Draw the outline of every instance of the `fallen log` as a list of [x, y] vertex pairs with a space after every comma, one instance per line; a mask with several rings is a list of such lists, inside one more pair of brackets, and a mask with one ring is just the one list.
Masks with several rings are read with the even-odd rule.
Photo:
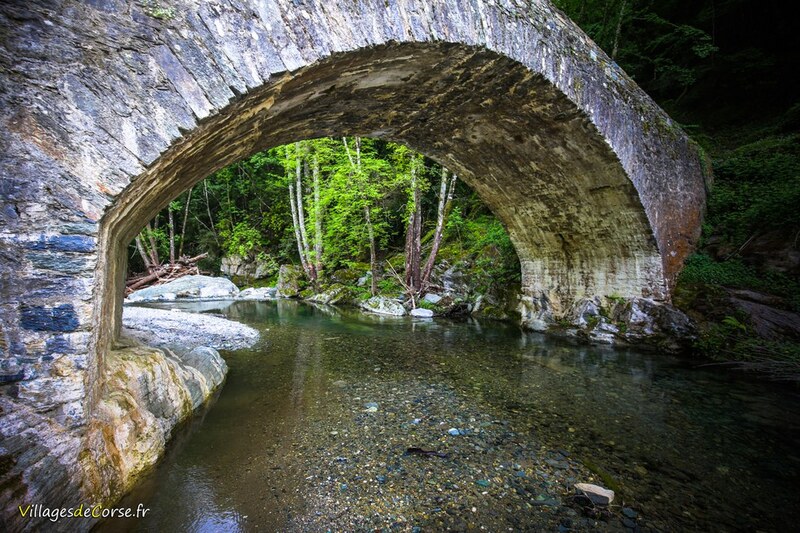
[[199, 274], [199, 269], [197, 262], [207, 257], [207, 252], [190, 258], [181, 258], [173, 265], [161, 265], [147, 275], [129, 278], [126, 283], [126, 294], [147, 286], [162, 284], [187, 275]]

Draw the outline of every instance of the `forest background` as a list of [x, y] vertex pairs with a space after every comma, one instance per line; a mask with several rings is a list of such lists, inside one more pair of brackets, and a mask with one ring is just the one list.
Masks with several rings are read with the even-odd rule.
[[[743, 299], [787, 314], [800, 311], [800, 97], [792, 76], [800, 69], [800, 34], [780, 3], [769, 0], [558, 0], [554, 1], [691, 135], [708, 157], [714, 173], [700, 249], [686, 261], [674, 302], [699, 323], [701, 333], [695, 347], [709, 357], [758, 365], [767, 360], [797, 366], [800, 356], [797, 331], [765, 331], [752, 306], [738, 304]], [[274, 284], [280, 264], [298, 264], [311, 288], [318, 289], [337, 271], [371, 272], [370, 283], [353, 289], [366, 293], [422, 293], [430, 281], [434, 263], [463, 264], [472, 284], [482, 292], [519, 283], [519, 263], [503, 226], [464, 183], [434, 162], [399, 145], [369, 138], [311, 139], [261, 152], [215, 173], [173, 201], [130, 245], [130, 272], [142, 272], [183, 256], [208, 255], [200, 263], [202, 269], [218, 274], [224, 258], [260, 262], [265, 277], [258, 284]]]

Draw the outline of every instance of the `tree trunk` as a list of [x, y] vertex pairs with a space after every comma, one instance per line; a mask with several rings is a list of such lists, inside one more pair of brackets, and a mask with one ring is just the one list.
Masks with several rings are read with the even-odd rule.
[[304, 209], [302, 181], [303, 169], [308, 174], [308, 168], [307, 161], [304, 160], [302, 170], [298, 161], [298, 168], [296, 186], [296, 199], [299, 224], [303, 250], [308, 268], [307, 274], [309, 279], [312, 283], [316, 283], [316, 271], [314, 263], [311, 257], [309, 242], [306, 229], [306, 221]]
[[[377, 294], [377, 258], [375, 242], [374, 229], [372, 224], [369, 204], [365, 199], [364, 208], [364, 216], [367, 229], [369, 243], [370, 257], [371, 287], [371, 293], [373, 296]], [[355, 135], [354, 140], [355, 152], [356, 156], [354, 160], [351, 154], [349, 146], [346, 137], [342, 138], [348, 160], [353, 170], [357, 175], [361, 175], [361, 138]]]
[[447, 175], [447, 170], [443, 169], [442, 174], [437, 215], [437, 221], [431, 250], [428, 257], [422, 277], [421, 286], [421, 291], [424, 291], [429, 283], [431, 274], [434, 266], [436, 257], [441, 244], [446, 217], [450, 210], [457, 178], [457, 175], [454, 173], [448, 184]]
[[299, 227], [295, 198], [295, 190], [294, 183], [290, 182], [288, 186], [289, 192], [291, 212], [294, 232], [298, 250], [298, 254], [304, 271], [308, 276], [308, 266], [306, 263]]
[[[150, 250], [151, 261], [154, 268], [158, 268], [161, 264], [160, 260], [158, 256], [157, 244], [154, 235], [153, 228], [149, 221], [146, 226], [148, 239], [150, 244]], [[157, 223], [157, 217], [156, 220]]]
[[315, 235], [315, 239], [314, 243], [315, 251], [316, 270], [318, 277], [322, 269], [322, 255], [323, 251], [322, 228], [322, 217], [320, 195], [319, 162], [317, 153], [314, 153], [313, 160], [313, 166], [312, 171], [313, 177], [314, 199]]
[[175, 241], [174, 222], [174, 218], [172, 209], [168, 207], [168, 215], [169, 237], [170, 264], [171, 266], [175, 266]]
[[302, 185], [302, 180], [304, 164], [301, 157], [302, 151], [302, 146], [300, 142], [295, 143], [296, 155], [296, 177], [294, 183], [289, 182], [290, 204], [294, 231], [301, 263], [303, 269], [308, 280], [315, 284], [316, 282], [316, 271], [313, 263], [311, 259], [305, 227], [305, 216], [303, 208]]
[[181, 231], [180, 242], [178, 256], [179, 260], [183, 256], [183, 252], [185, 235], [189, 212], [190, 202], [193, 190], [193, 187], [191, 187], [188, 192], [186, 203]]
[[216, 230], [211, 211], [210, 206], [208, 194], [207, 181], [205, 178], [203, 182], [204, 193], [206, 206], [210, 224], [210, 229], [211, 229], [218, 247], [220, 244], [219, 238]]
[[416, 168], [415, 161], [412, 160], [411, 172], [412, 206], [407, 228], [405, 250], [405, 284], [414, 295], [418, 294], [421, 287], [421, 214], [421, 210], [420, 193], [416, 177]]
[[374, 297], [377, 293], [377, 263], [376, 250], [373, 226], [372, 225], [369, 206], [364, 205], [365, 219], [368, 232], [370, 255], [371, 285], [371, 293]]
[[306, 271], [308, 279], [315, 284], [317, 279], [315, 266], [311, 256], [309, 243], [306, 228], [306, 222], [303, 201], [303, 192], [302, 181], [303, 173], [308, 174], [308, 165], [307, 160], [304, 156], [301, 166], [300, 155], [305, 151], [303, 146], [300, 142], [296, 143], [297, 155], [296, 192], [295, 196], [298, 220], [303, 252], [305, 257]]
[[615, 60], [618, 52], [618, 48], [621, 31], [627, 0], [622, 0], [620, 9], [619, 16], [616, 27], [615, 34], [611, 56], [611, 58]]
[[140, 255], [145, 267], [148, 272], [152, 271], [153, 269], [152, 263], [146, 251], [142, 241], [139, 234], [135, 238], [136, 247]]

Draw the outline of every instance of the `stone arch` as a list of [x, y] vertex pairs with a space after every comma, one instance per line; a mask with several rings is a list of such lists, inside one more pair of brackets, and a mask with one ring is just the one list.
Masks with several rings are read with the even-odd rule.
[[324, 2], [171, 0], [160, 7], [114, 0], [58, 2], [6, 2], [0, 5], [0, 186], [4, 209], [0, 213], [0, 378], [13, 386], [14, 403], [38, 410], [80, 441], [102, 385], [102, 357], [112, 343], [121, 297], [121, 249], [150, 215], [182, 190], [224, 164], [264, 148], [304, 138], [341, 134], [375, 136], [405, 143], [459, 172], [507, 225], [521, 260], [531, 320], [561, 313], [580, 297], [611, 295], [667, 299], [684, 259], [698, 239], [705, 194], [702, 158], [683, 132], [582, 32], [546, 0], [525, 2], [378, 0]]

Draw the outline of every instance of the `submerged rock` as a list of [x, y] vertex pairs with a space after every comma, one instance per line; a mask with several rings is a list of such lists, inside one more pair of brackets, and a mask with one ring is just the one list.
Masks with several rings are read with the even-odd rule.
[[608, 505], [614, 500], [615, 494], [613, 490], [604, 488], [597, 485], [586, 483], [576, 483], [574, 486], [577, 491], [586, 496], [596, 505]]
[[393, 316], [404, 316], [406, 313], [405, 309], [401, 304], [394, 300], [383, 296], [374, 296], [361, 304], [361, 308], [369, 312], [377, 314]]
[[126, 298], [126, 302], [147, 302], [170, 301], [178, 299], [224, 299], [236, 297], [239, 293], [239, 289], [229, 280], [225, 278], [200, 275], [185, 276], [165, 284], [153, 286], [133, 292]]

